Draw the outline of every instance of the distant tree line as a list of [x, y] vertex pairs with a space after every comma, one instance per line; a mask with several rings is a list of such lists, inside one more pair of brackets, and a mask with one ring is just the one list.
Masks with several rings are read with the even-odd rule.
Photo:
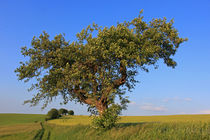
[[47, 116], [45, 120], [57, 119], [57, 118], [67, 115], [74, 115], [74, 111], [73, 110], [69, 110], [62, 108], [58, 110], [54, 108], [52, 109], [49, 111], [48, 110]]

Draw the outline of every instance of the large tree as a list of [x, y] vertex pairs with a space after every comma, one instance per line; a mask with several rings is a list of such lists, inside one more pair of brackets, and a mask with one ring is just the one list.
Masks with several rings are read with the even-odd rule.
[[15, 70], [20, 80], [25, 80], [27, 83], [31, 78], [34, 83], [31, 87], [30, 90], [36, 89], [37, 93], [31, 100], [25, 101], [35, 105], [44, 99], [44, 107], [56, 97], [60, 95], [63, 99], [63, 103], [67, 103], [70, 101], [80, 102], [82, 104], [87, 104], [90, 110], [94, 110], [101, 115], [112, 105], [115, 104], [116, 97], [119, 97], [122, 105], [128, 101], [124, 96], [125, 92], [134, 88], [136, 82], [135, 77], [140, 70], [148, 71], [148, 66], [153, 65], [156, 69], [158, 60], [162, 59], [166, 65], [173, 68], [176, 66], [176, 62], [172, 59], [181, 43], [182, 43], [188, 39], [178, 37], [178, 31], [174, 28], [172, 20], [167, 22], [166, 18], [160, 19], [154, 19], [148, 23], [144, 21], [140, 12], [140, 15], [129, 22], [119, 23], [115, 26], [107, 27], [101, 27], [96, 24], [87, 27], [77, 34], [77, 41], [66, 41], [62, 34], [55, 36], [53, 40], [49, 40], [49, 35], [45, 32], [38, 37], [33, 37], [30, 48], [23, 47], [21, 52], [24, 56], [29, 57], [29, 61], [21, 62], [19, 67]]

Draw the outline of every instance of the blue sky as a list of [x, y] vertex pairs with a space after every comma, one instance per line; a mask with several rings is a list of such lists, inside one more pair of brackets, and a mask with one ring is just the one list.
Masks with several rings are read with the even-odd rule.
[[175, 22], [174, 26], [177, 28], [181, 37], [186, 37], [190, 40], [182, 44], [174, 58], [179, 65], [174, 69], [168, 68], [159, 61], [159, 70], [152, 70], [148, 73], [142, 72], [136, 77], [140, 82], [135, 88], [132, 93], [127, 93], [132, 102], [129, 105], [128, 110], [123, 112], [123, 115], [159, 115], [182, 114], [187, 114], [210, 113], [210, 40], [210, 0], [178, 0], [174, 1], [164, 0], [152, 0], [148, 1], [144, 0], [126, 0], [86, 1], [79, 0], [74, 2], [65, 0], [56, 1], [50, 0], [30, 0], [32, 1], [24, 0], [9, 0], [5, 1], [1, 0], [0, 3], [0, 68], [0, 113], [45, 113], [52, 107], [58, 108], [63, 107], [74, 110], [77, 115], [87, 115], [86, 107], [78, 104], [71, 103], [64, 106], [59, 105], [59, 98], [53, 103], [48, 106], [45, 110], [41, 110], [41, 104], [36, 107], [30, 107], [27, 105], [22, 105], [23, 101], [32, 98], [33, 92], [26, 91], [30, 85], [18, 80], [14, 71], [19, 65], [19, 62], [24, 60], [19, 50], [23, 46], [29, 46], [33, 36], [38, 36], [44, 29], [52, 37], [60, 33], [66, 33], [66, 40], [75, 40], [75, 34], [88, 25], [94, 22], [102, 26], [107, 26], [116, 25], [117, 22], [129, 21], [138, 15], [140, 10], [144, 10], [143, 15], [145, 20], [149, 21], [153, 18], [160, 18], [165, 17], [169, 20], [173, 18]]

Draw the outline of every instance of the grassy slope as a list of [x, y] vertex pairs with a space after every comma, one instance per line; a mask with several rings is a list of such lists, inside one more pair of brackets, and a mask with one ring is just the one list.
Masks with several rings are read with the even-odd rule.
[[[25, 124], [17, 125], [13, 128], [14, 125], [3, 126], [5, 131], [0, 127], [0, 140], [20, 140], [24, 139], [31, 140], [41, 139], [46, 140], [53, 140], [60, 139], [64, 140], [68, 139], [79, 140], [111, 140], [142, 140], [155, 140], [159, 139], [164, 140], [164, 139], [177, 140], [185, 140], [210, 139], [210, 115], [174, 115], [172, 116], [127, 116], [122, 118], [117, 127], [105, 132], [96, 131], [89, 126], [90, 120], [89, 116], [79, 116], [65, 117], [61, 119], [53, 120], [49, 121], [48, 123], [44, 123], [43, 127], [38, 123], [32, 123], [38, 118], [34, 117], [35, 120], [31, 119], [30, 123], [25, 123], [27, 121], [21, 121]], [[9, 120], [13, 122], [15, 120]], [[11, 122], [7, 124], [12, 124]], [[16, 130], [15, 128], [19, 128]]]
[[0, 126], [9, 125], [21, 124], [28, 123], [32, 123], [36, 121], [38, 122], [40, 121], [44, 121], [45, 115], [41, 114], [0, 114]]

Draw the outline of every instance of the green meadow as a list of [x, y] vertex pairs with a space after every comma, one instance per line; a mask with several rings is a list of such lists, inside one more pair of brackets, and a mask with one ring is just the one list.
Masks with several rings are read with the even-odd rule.
[[0, 126], [9, 125], [23, 124], [28, 123], [33, 123], [37, 121], [37, 122], [44, 121], [45, 119], [45, 115], [37, 114], [0, 114]]
[[91, 118], [88, 116], [68, 116], [60, 118], [61, 119], [51, 120], [46, 122], [44, 121], [45, 115], [29, 114], [0, 114], [0, 140], [78, 140], [142, 140], [202, 140], [206, 140], [210, 139], [210, 115], [181, 115], [159, 116], [122, 116], [119, 122], [116, 127], [106, 131], [98, 131], [90, 127], [90, 122]]

